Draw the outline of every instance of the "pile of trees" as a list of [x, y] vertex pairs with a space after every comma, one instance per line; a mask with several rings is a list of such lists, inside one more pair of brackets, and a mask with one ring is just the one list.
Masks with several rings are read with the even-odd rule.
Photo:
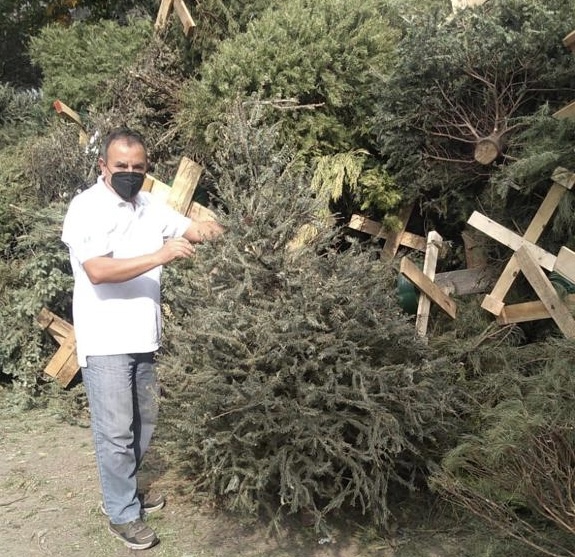
[[[69, 198], [95, 180], [98, 142], [109, 128], [123, 123], [141, 130], [149, 139], [154, 174], [168, 184], [183, 154], [205, 166], [197, 198], [212, 205], [229, 231], [217, 244], [200, 248], [196, 258], [164, 270], [165, 348], [159, 360], [165, 395], [160, 445], [190, 485], [232, 509], [279, 518], [304, 510], [313, 514], [317, 530], [328, 527], [331, 516], [355, 506], [374, 524], [385, 525], [393, 514], [392, 496], [430, 485], [443, 495], [542, 552], [570, 555], [568, 536], [574, 533], [569, 504], [573, 447], [570, 404], [572, 342], [561, 338], [553, 324], [498, 327], [473, 298], [459, 301], [460, 318], [449, 322], [432, 313], [433, 330], [426, 342], [416, 337], [411, 317], [400, 308], [396, 295], [396, 262], [379, 258], [380, 243], [352, 234], [344, 225], [358, 209], [391, 227], [400, 204], [416, 202], [420, 234], [436, 228], [453, 246], [449, 266], [464, 266], [457, 247], [468, 216], [478, 207], [501, 223], [522, 229], [534, 214], [556, 165], [573, 169], [574, 123], [551, 117], [554, 111], [575, 99], [575, 59], [560, 42], [570, 29], [570, 0], [488, 0], [481, 6], [452, 13], [450, 2], [434, 0], [418, 3], [400, 0], [205, 2], [190, 7], [198, 28], [188, 41], [174, 18], [163, 32], [153, 31], [158, 2], [85, 2], [27, 2], [24, 9], [5, 2], [3, 15], [22, 36], [18, 61], [7, 58], [0, 82], [0, 375], [12, 384], [12, 402], [27, 405], [57, 400], [74, 409], [83, 401], [81, 384], [62, 392], [40, 374], [55, 346], [34, 322], [42, 305], [70, 320], [71, 275], [66, 252], [58, 237]], [[543, 241], [546, 248], [572, 244], [572, 199], [567, 195]], [[79, 145], [77, 128], [58, 119], [50, 107], [57, 97], [80, 112], [91, 143]], [[509, 255], [495, 247], [489, 252], [494, 268]], [[0, 48], [7, 49], [8, 33], [3, 31]], [[542, 527], [553, 529], [549, 537], [540, 536]], [[560, 494], [551, 505], [547, 493]]]

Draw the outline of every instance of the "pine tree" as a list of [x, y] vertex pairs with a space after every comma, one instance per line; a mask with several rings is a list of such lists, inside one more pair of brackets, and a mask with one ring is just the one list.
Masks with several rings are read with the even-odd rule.
[[[318, 529], [329, 512], [355, 505], [380, 525], [389, 518], [388, 491], [392, 485], [412, 486], [417, 471], [439, 450], [454, 403], [448, 383], [449, 365], [439, 360], [429, 361], [430, 353], [425, 343], [415, 337], [413, 325], [398, 307], [393, 291], [394, 274], [391, 264], [380, 259], [370, 247], [351, 242], [342, 244], [341, 231], [334, 230], [320, 216], [309, 186], [309, 176], [291, 156], [289, 146], [278, 146], [279, 130], [261, 124], [261, 109], [246, 114], [238, 104], [226, 124], [218, 129], [218, 162], [211, 170], [226, 235], [215, 244], [200, 246], [193, 262], [165, 270], [166, 345], [159, 363], [166, 396], [161, 444], [172, 448], [170, 459], [182, 466], [197, 488], [223, 501], [228, 508], [253, 513], [266, 509], [273, 516], [305, 509], [314, 513]], [[296, 246], [293, 241], [303, 227], [314, 232]]]

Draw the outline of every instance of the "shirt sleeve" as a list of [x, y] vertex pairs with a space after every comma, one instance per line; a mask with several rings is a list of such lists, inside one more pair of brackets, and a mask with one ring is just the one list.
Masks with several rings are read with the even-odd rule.
[[162, 233], [164, 238], [179, 237], [183, 235], [190, 225], [192, 221], [191, 219], [183, 215], [165, 203], [158, 200], [154, 199], [152, 195], [148, 195], [149, 202], [153, 204], [154, 208], [162, 225]]
[[64, 220], [61, 239], [68, 247], [72, 255], [82, 264], [89, 259], [110, 254], [112, 250], [110, 233], [106, 230], [104, 218], [99, 220], [93, 218], [94, 211], [89, 209], [79, 198], [74, 198], [70, 205]]

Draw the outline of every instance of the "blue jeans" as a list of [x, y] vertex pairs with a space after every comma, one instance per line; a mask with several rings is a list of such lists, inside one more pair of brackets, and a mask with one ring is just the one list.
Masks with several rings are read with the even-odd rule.
[[158, 411], [158, 393], [154, 363], [154, 353], [121, 355], [93, 356], [87, 357], [87, 367], [82, 368], [82, 375], [88, 398], [95, 451], [104, 505], [111, 522], [117, 524], [129, 522], [140, 517], [141, 509], [137, 493], [137, 483], [136, 474], [149, 445], [157, 419]]

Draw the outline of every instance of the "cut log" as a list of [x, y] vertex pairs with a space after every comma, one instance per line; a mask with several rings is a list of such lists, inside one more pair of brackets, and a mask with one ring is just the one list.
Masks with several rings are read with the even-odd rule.
[[500, 136], [494, 134], [485, 138], [481, 138], [476, 144], [474, 152], [474, 159], [482, 165], [488, 165], [492, 163], [501, 155], [502, 149]]

